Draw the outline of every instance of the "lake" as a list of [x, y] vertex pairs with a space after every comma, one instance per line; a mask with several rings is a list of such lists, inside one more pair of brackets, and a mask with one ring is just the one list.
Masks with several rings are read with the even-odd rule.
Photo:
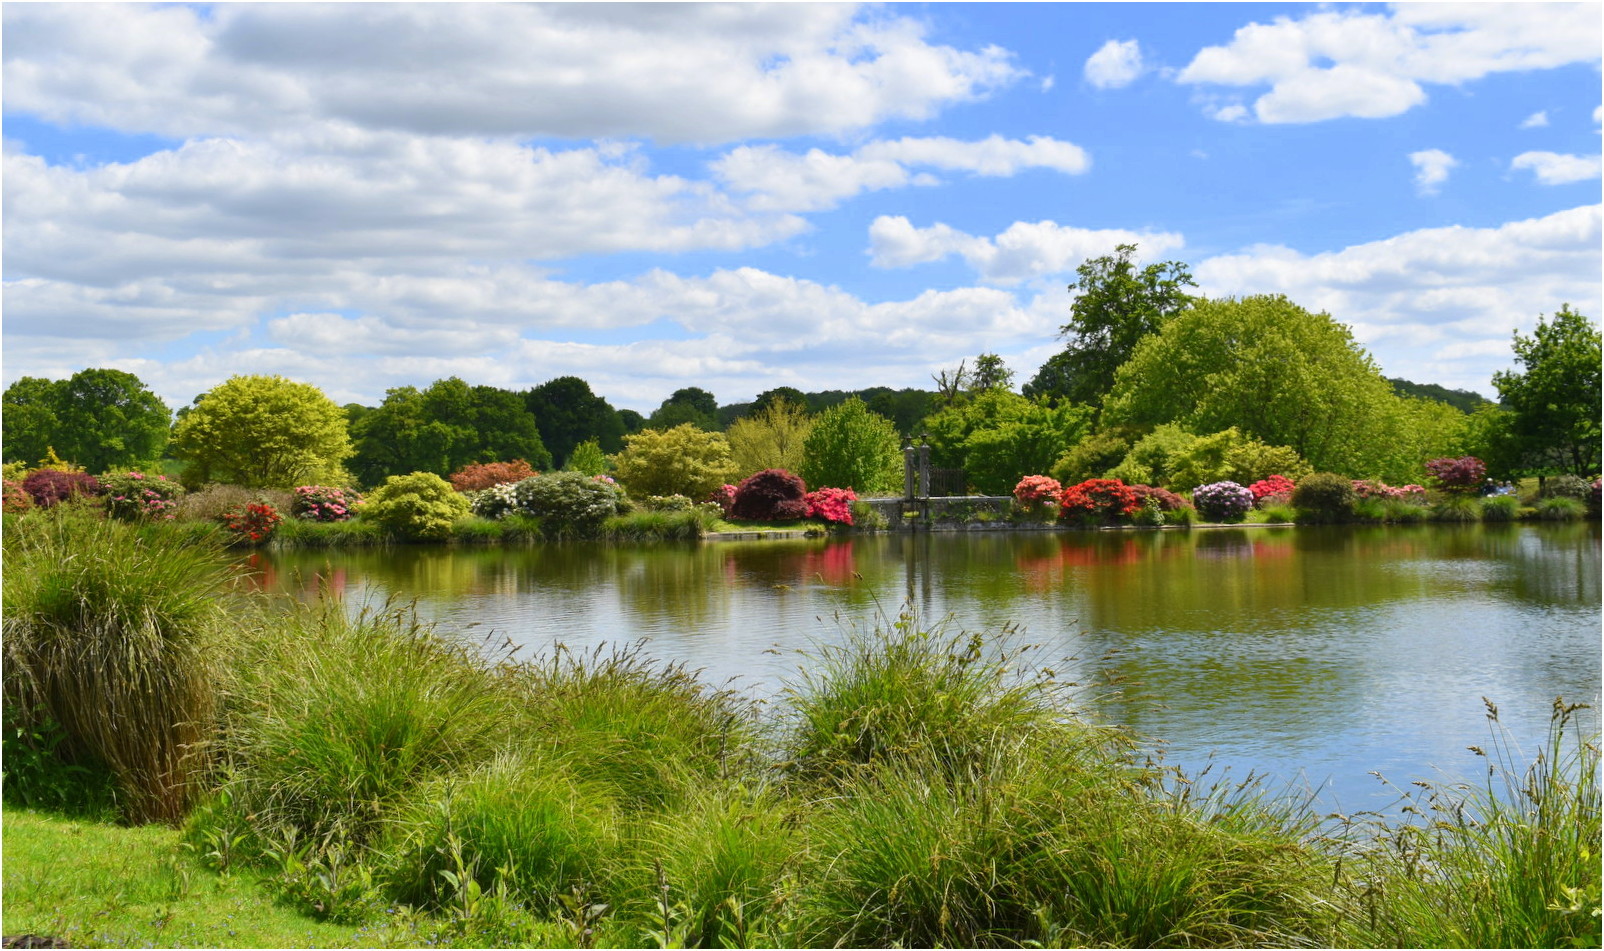
[[1478, 778], [1484, 764], [1465, 749], [1490, 742], [1483, 696], [1499, 704], [1504, 726], [1528, 753], [1538, 748], [1554, 697], [1594, 703], [1599, 699], [1601, 658], [1600, 536], [1597, 524], [1214, 528], [1183, 531], [941, 533], [645, 545], [570, 543], [517, 548], [396, 547], [387, 550], [305, 551], [255, 554], [262, 586], [308, 598], [324, 587], [355, 606], [414, 599], [421, 614], [449, 629], [513, 640], [527, 657], [560, 641], [577, 648], [645, 638], [651, 655], [703, 669], [706, 680], [772, 696], [803, 660], [795, 650], [912, 607], [929, 623], [948, 618], [954, 629], [996, 631], [1012, 625], [1065, 680], [1120, 682], [1119, 693], [1098, 698], [1091, 713], [1135, 730], [1189, 773], [1215, 760], [1238, 777], [1257, 771], [1277, 788], [1306, 783], [1328, 810], [1386, 809], [1392, 800], [1372, 771], [1402, 786], [1414, 779]]

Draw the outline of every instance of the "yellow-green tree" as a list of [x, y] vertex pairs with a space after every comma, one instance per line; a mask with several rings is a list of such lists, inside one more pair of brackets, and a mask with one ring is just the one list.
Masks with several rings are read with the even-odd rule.
[[341, 463], [352, 453], [344, 411], [313, 385], [269, 375], [236, 375], [198, 398], [174, 428], [172, 451], [188, 463], [184, 477], [186, 483], [226, 482], [251, 487], [283, 488], [312, 483], [336, 484], [347, 479]]
[[782, 398], [770, 402], [753, 415], [740, 418], [732, 423], [726, 434], [736, 472], [743, 477], [765, 469], [782, 469], [794, 473], [800, 472], [804, 457], [804, 446], [814, 424], [803, 406]]
[[646, 429], [624, 438], [625, 448], [614, 457], [616, 478], [633, 494], [638, 496], [682, 494], [697, 500], [703, 499], [716, 488], [733, 480], [736, 476], [728, 442], [723, 434], [708, 432], [691, 423], [684, 423], [666, 430]]

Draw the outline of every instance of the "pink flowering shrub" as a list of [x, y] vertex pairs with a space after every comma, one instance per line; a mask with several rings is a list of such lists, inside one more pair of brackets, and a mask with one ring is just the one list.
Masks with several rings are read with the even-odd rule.
[[1400, 487], [1390, 486], [1379, 480], [1353, 480], [1352, 484], [1358, 499], [1366, 499], [1402, 501], [1422, 504], [1426, 503], [1426, 489], [1419, 485], [1411, 484]]
[[124, 474], [107, 474], [100, 477], [99, 481], [106, 500], [108, 514], [115, 518], [128, 521], [143, 519], [174, 520], [181, 497], [186, 493], [183, 486], [161, 474], [149, 475], [136, 471], [130, 471]]
[[363, 500], [355, 490], [327, 486], [308, 485], [295, 488], [290, 512], [296, 518], [307, 521], [328, 522], [346, 521], [355, 515], [355, 507]]
[[1472, 455], [1458, 458], [1439, 458], [1428, 461], [1425, 466], [1429, 475], [1443, 491], [1458, 494], [1471, 494], [1480, 491], [1486, 477], [1485, 463]]
[[737, 487], [730, 484], [725, 484], [711, 491], [706, 501], [719, 505], [725, 516], [729, 516], [733, 506]]
[[20, 482], [7, 479], [3, 483], [3, 502], [0, 502], [0, 510], [9, 513], [18, 513], [26, 511], [32, 507], [32, 501], [29, 495], [24, 491]]
[[1038, 510], [1044, 507], [1052, 507], [1058, 504], [1063, 488], [1059, 481], [1049, 476], [1029, 475], [1021, 479], [1014, 488], [1013, 495], [1022, 510]]
[[1063, 489], [1060, 499], [1060, 515], [1062, 519], [1087, 523], [1113, 523], [1129, 517], [1141, 509], [1142, 503], [1137, 493], [1120, 479], [1090, 479]]
[[1276, 474], [1253, 483], [1248, 487], [1253, 496], [1254, 504], [1259, 507], [1274, 504], [1285, 504], [1289, 501], [1296, 484], [1284, 475]]
[[858, 499], [851, 487], [844, 489], [826, 487], [807, 493], [804, 497], [808, 507], [807, 517], [823, 519], [828, 522], [849, 525], [854, 524], [850, 503]]

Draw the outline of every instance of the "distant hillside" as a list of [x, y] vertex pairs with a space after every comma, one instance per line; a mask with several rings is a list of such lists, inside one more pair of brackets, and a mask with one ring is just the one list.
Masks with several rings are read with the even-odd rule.
[[1458, 389], [1451, 389], [1435, 384], [1419, 384], [1399, 378], [1387, 378], [1398, 395], [1431, 399], [1447, 403], [1467, 413], [1473, 412], [1480, 407], [1494, 402], [1475, 392]]

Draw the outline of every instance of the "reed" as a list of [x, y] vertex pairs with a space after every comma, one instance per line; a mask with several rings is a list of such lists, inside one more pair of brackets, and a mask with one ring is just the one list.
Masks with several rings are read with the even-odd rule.
[[1481, 502], [1481, 518], [1487, 522], [1509, 522], [1517, 520], [1520, 516], [1520, 504], [1518, 499], [1512, 495], [1485, 497]]

